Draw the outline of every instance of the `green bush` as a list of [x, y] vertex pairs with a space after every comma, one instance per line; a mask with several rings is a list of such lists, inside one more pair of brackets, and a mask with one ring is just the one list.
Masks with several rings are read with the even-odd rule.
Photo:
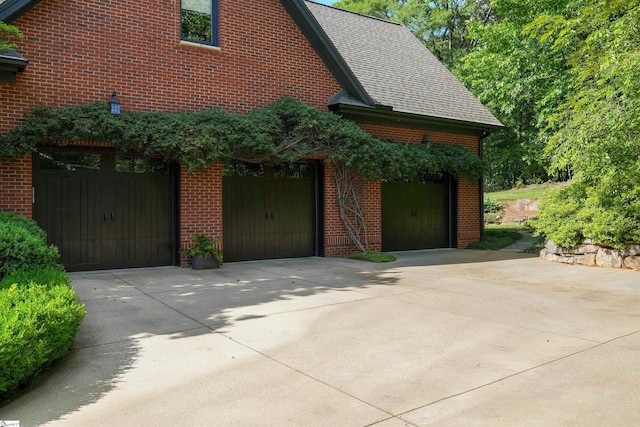
[[0, 290], [6, 289], [10, 288], [13, 284], [28, 284], [32, 282], [40, 285], [53, 286], [63, 283], [69, 284], [69, 279], [63, 270], [57, 267], [52, 268], [29, 270], [18, 270], [9, 274], [0, 281]]
[[53, 245], [47, 246], [45, 233], [34, 223], [17, 215], [5, 215], [0, 218], [0, 279], [12, 272], [19, 270], [29, 270], [41, 268], [60, 268], [57, 263], [59, 256], [58, 249]]
[[40, 238], [42, 241], [46, 242], [46, 233], [38, 226], [36, 222], [25, 217], [24, 216], [6, 212], [0, 212], [0, 224], [3, 223], [8, 224], [12, 226], [21, 227], [27, 229], [30, 233], [36, 237]]
[[19, 271], [9, 275], [0, 282], [0, 397], [26, 383], [53, 362], [67, 353], [72, 345], [72, 341], [85, 314], [84, 306], [80, 304], [66, 274], [58, 269]]
[[566, 187], [553, 192], [543, 200], [539, 208], [537, 218], [531, 221], [538, 234], [551, 239], [560, 246], [570, 248], [579, 244], [585, 239], [590, 239], [596, 243], [623, 249], [627, 242], [636, 242], [640, 240], [640, 182], [635, 182], [631, 179], [623, 180], [608, 172], [603, 172], [596, 185], [589, 182], [575, 181]]
[[504, 208], [501, 204], [496, 201], [492, 200], [484, 200], [484, 213], [497, 213], [503, 210], [504, 210]]

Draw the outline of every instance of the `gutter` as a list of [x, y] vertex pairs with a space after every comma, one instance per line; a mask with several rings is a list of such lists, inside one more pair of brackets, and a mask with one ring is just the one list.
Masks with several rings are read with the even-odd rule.
[[487, 133], [499, 130], [501, 126], [484, 123], [477, 123], [439, 117], [427, 116], [411, 113], [393, 111], [392, 107], [386, 107], [382, 106], [370, 107], [358, 106], [341, 103], [329, 105], [329, 109], [359, 123], [365, 123], [382, 124], [391, 126], [404, 127], [434, 131], [451, 132], [469, 135], [480, 135], [481, 139], [489, 135]]
[[22, 72], [27, 68], [28, 61], [13, 50], [6, 51], [0, 51], [0, 82], [9, 83], [16, 83], [16, 75], [18, 72]]

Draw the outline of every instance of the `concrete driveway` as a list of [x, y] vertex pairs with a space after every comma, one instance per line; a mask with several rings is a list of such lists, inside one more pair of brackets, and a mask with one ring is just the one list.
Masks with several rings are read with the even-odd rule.
[[378, 265], [342, 259], [313, 258], [225, 264], [221, 270], [200, 272], [177, 268], [164, 268], [73, 274], [73, 283], [88, 312], [70, 355], [43, 376], [28, 391], [0, 409], [0, 419], [21, 421], [21, 427], [43, 424], [58, 426], [229, 426], [399, 426], [445, 425], [458, 426], [637, 425], [640, 412], [640, 272], [551, 264], [521, 253], [438, 250], [400, 253], [395, 263]]

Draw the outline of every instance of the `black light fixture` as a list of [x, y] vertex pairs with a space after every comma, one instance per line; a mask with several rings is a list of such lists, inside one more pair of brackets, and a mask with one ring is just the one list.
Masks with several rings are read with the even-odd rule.
[[425, 145], [430, 146], [432, 143], [433, 142], [429, 134], [425, 134], [422, 139], [422, 144]]
[[116, 92], [114, 89], [109, 103], [110, 109], [110, 113], [116, 115], [120, 115], [121, 111], [121, 105]]

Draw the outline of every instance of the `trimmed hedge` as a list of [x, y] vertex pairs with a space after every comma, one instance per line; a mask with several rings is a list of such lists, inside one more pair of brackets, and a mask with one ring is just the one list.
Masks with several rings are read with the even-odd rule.
[[14, 226], [21, 227], [26, 229], [34, 236], [39, 238], [46, 243], [46, 233], [38, 226], [36, 222], [25, 217], [24, 216], [6, 212], [0, 212], [0, 223], [5, 223]]
[[72, 341], [85, 314], [84, 306], [79, 303], [67, 275], [58, 269], [19, 271], [9, 275], [0, 282], [0, 396], [7, 394], [26, 383], [56, 360], [62, 357], [71, 349]]
[[62, 269], [57, 263], [59, 256], [58, 250], [54, 245], [47, 246], [45, 232], [38, 227], [36, 223], [19, 215], [3, 213], [0, 216], [0, 279], [12, 272], [20, 270], [55, 268]]
[[71, 349], [72, 341], [85, 314], [84, 306], [80, 304], [62, 266], [57, 264], [58, 250], [54, 245], [47, 246], [45, 232], [34, 222], [24, 217], [8, 213], [0, 213], [0, 397], [4, 397], [27, 383], [51, 364], [62, 357]]

